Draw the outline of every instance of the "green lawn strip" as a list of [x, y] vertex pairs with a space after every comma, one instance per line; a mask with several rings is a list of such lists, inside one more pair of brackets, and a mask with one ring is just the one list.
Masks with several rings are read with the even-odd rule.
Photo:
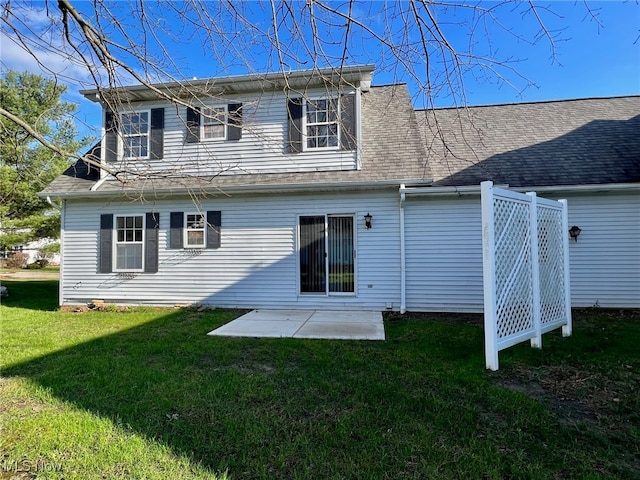
[[388, 341], [382, 342], [207, 337], [206, 333], [240, 314], [229, 310], [171, 310], [135, 309], [124, 312], [94, 312], [76, 313], [24, 308], [22, 300], [12, 297], [2, 305], [2, 406], [2, 449], [7, 459], [62, 459], [62, 473], [47, 472], [50, 478], [196, 478], [227, 471], [230, 478], [632, 478], [640, 474], [638, 386], [638, 317], [588, 312], [577, 317], [574, 336], [566, 339], [555, 333], [544, 335], [542, 351], [520, 345], [500, 353], [501, 371], [485, 372], [481, 324], [393, 316], [385, 324]]

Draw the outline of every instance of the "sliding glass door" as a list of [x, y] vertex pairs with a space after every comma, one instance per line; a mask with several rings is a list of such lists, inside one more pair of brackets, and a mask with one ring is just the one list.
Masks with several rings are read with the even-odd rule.
[[355, 280], [354, 219], [353, 215], [320, 215], [316, 216], [300, 216], [300, 224], [299, 243], [300, 283], [301, 293], [334, 294], [353, 294], [355, 290]]

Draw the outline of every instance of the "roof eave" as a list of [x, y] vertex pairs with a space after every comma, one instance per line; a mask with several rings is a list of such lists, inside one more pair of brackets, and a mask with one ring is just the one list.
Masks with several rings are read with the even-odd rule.
[[171, 196], [191, 195], [200, 193], [204, 195], [221, 195], [226, 196], [234, 194], [296, 193], [342, 191], [349, 190], [354, 191], [399, 188], [401, 184], [422, 185], [428, 185], [432, 183], [433, 179], [391, 179], [393, 180], [372, 181], [334, 182], [312, 183], [240, 185], [218, 186], [213, 185], [209, 186], [169, 188], [146, 188], [141, 191], [136, 189], [127, 190], [125, 186], [118, 190], [92, 190], [68, 192], [50, 192], [42, 191], [37, 194], [42, 198], [54, 198], [58, 199], [79, 198], [89, 198], [112, 197], [127, 192], [138, 195]]
[[[537, 186], [511, 187], [507, 184], [495, 186], [519, 192], [529, 192], [534, 191], [538, 193], [598, 193], [619, 192], [640, 190], [640, 183], [635, 182], [631, 183], [594, 184], [580, 185], [559, 185]], [[422, 196], [465, 195], [479, 195], [481, 190], [480, 184], [476, 185], [446, 186], [415, 186], [407, 184], [403, 190], [406, 194]]]
[[[262, 74], [244, 75], [151, 84], [152, 87], [170, 96], [179, 97], [188, 97], [196, 95], [217, 95], [236, 94], [269, 90], [283, 90], [287, 89], [300, 90], [315, 86], [334, 85], [352, 85], [360, 87], [364, 91], [369, 91], [375, 66], [371, 64], [339, 67], [337, 68], [316, 69]], [[81, 95], [94, 102], [99, 102], [102, 95], [117, 94], [120, 99], [125, 98], [130, 101], [140, 101], [158, 99], [158, 93], [144, 84], [111, 88], [80, 90]]]

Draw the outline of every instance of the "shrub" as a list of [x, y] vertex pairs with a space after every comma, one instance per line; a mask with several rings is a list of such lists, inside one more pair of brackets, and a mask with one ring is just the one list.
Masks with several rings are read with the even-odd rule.
[[43, 246], [38, 250], [37, 255], [37, 259], [42, 259], [51, 260], [55, 255], [60, 253], [60, 245], [57, 241], [53, 243], [50, 243]]
[[40, 264], [40, 263], [36, 261], [32, 263], [26, 265], [26, 269], [32, 270], [36, 269], [40, 269], [43, 268]]
[[28, 259], [28, 255], [25, 253], [17, 252], [5, 259], [4, 263], [6, 268], [10, 269], [23, 268], [26, 266]]

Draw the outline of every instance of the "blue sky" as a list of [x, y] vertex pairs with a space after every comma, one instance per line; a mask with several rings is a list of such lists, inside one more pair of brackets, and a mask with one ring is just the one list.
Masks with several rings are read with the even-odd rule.
[[[558, 1], [536, 2], [540, 16], [554, 40], [552, 49], [545, 35], [539, 36], [535, 20], [522, 2], [496, 9], [496, 20], [507, 28], [501, 30], [490, 24], [485, 32], [476, 31], [474, 50], [481, 55], [494, 55], [511, 60], [507, 65], [517, 72], [497, 66], [497, 71], [507, 82], [499, 81], [496, 75], [479, 70], [464, 73], [465, 103], [473, 105], [640, 94], [640, 6], [636, 0], [591, 2], [587, 3], [595, 18], [589, 14], [582, 1]], [[155, 48], [158, 55], [169, 55], [176, 61], [174, 76], [205, 78], [214, 76], [272, 71], [278, 60], [256, 42], [249, 48], [246, 42], [261, 37], [255, 32], [271, 33], [269, 4], [264, 2], [237, 2], [258, 30], [252, 30], [236, 22], [220, 20], [221, 29], [239, 39], [226, 45], [209, 41], [196, 28], [180, 26], [173, 16], [168, 3], [150, 4], [149, 12], [157, 15], [156, 23], [176, 35], [160, 34], [166, 54]], [[419, 108], [424, 100], [412, 76], [385, 57], [379, 43], [355, 34], [349, 44], [349, 63], [375, 63], [374, 84], [386, 84], [401, 81], [407, 82]], [[77, 91], [86, 86], [87, 74], [76, 66], [50, 53], [42, 53], [41, 60], [52, 64], [54, 69], [65, 72], [69, 89], [68, 99], [79, 104], [79, 119], [83, 131], [99, 126], [99, 107], [80, 96]], [[448, 7], [434, 10], [444, 34], [456, 49], [467, 49], [472, 24], [469, 9], [452, 8], [450, 1]], [[385, 21], [399, 33], [401, 26], [381, 1], [358, 3], [353, 15], [379, 29]], [[0, 56], [3, 68], [38, 70], [37, 63], [13, 44], [4, 33], [0, 41]], [[23, 14], [36, 32], [38, 27], [45, 31], [50, 23], [42, 2], [12, 2], [13, 8], [24, 8]], [[290, 49], [291, 57], [285, 59], [292, 69], [309, 67], [302, 43], [285, 33], [279, 38]], [[118, 2], [112, 5], [126, 31], [135, 36], [136, 24], [131, 19], [130, 10], [135, 3]], [[339, 57], [343, 49], [341, 34], [320, 26], [320, 35], [328, 41], [335, 40], [337, 45], [324, 44], [327, 55]], [[444, 107], [461, 103], [461, 95], [442, 90], [433, 97], [433, 106]], [[420, 61], [408, 55], [405, 60], [417, 72], [421, 72]], [[89, 2], [72, 2], [91, 19]], [[349, 2], [327, 2], [343, 12]], [[477, 2], [484, 9], [497, 8], [497, 2]], [[211, 2], [209, 7], [215, 10], [217, 3]], [[296, 54], [301, 63], [292, 60]]]
[[640, 7], [636, 1], [622, 2], [607, 1], [589, 3], [597, 15], [601, 26], [593, 19], [584, 15], [580, 2], [558, 1], [546, 3], [563, 18], [549, 17], [549, 25], [563, 30], [559, 33], [563, 39], [556, 42], [556, 58], [552, 60], [549, 46], [544, 42], [534, 46], [505, 42], [502, 48], [513, 49], [524, 59], [517, 67], [521, 73], [532, 80], [536, 85], [520, 93], [503, 86], [478, 82], [467, 83], [470, 104], [485, 104], [551, 100], [573, 98], [614, 96], [640, 94]]

